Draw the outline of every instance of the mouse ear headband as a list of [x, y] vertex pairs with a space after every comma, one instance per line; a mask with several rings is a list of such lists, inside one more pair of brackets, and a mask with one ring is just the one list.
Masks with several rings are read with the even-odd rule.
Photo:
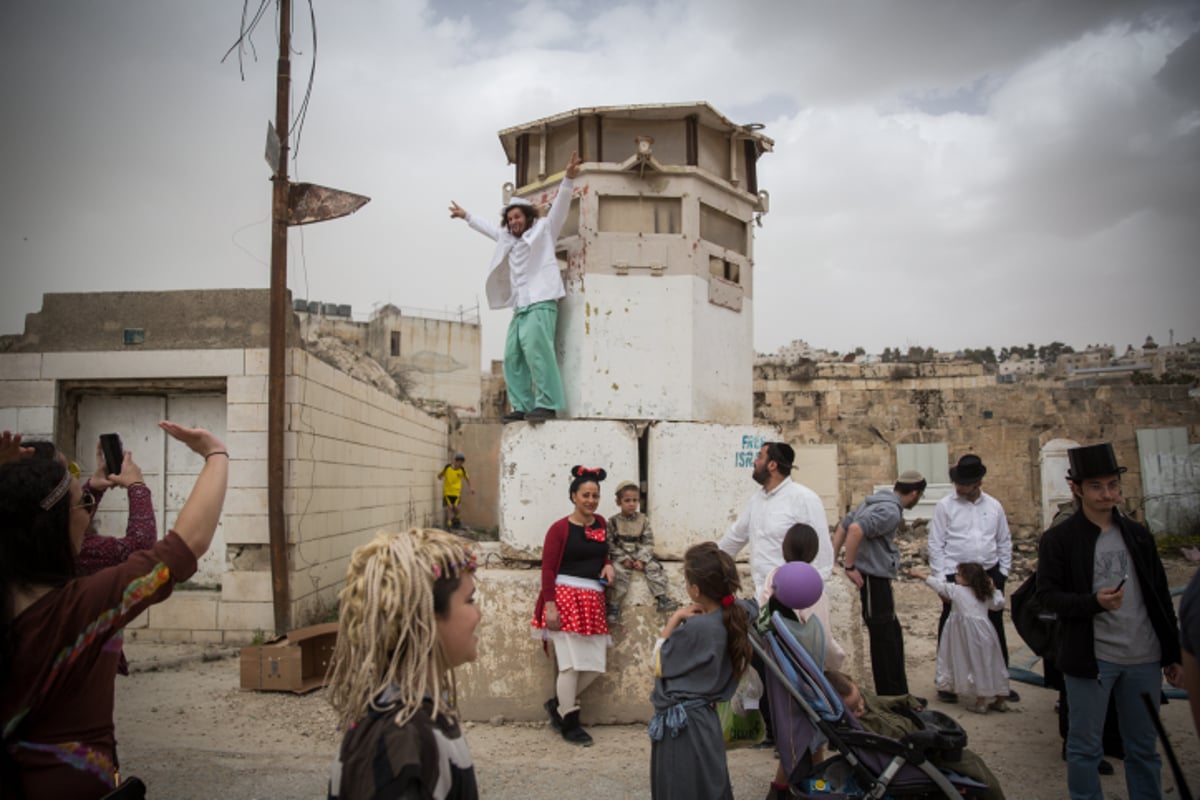
[[602, 468], [590, 468], [577, 465], [572, 467], [570, 473], [573, 478], [588, 478], [600, 482], [604, 480], [607, 476], [606, 471]]

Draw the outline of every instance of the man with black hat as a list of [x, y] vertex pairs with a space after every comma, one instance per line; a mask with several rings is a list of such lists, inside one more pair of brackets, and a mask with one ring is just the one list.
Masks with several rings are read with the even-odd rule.
[[863, 620], [868, 629], [875, 694], [883, 696], [896, 696], [909, 694], [906, 674], [902, 628], [896, 615], [892, 583], [899, 569], [899, 552], [894, 540], [903, 521], [903, 511], [914, 508], [923, 495], [927, 484], [921, 472], [909, 470], [900, 474], [892, 489], [883, 489], [869, 496], [838, 524], [833, 539], [835, 559], [845, 543], [844, 570], [847, 578], [859, 588]]
[[[971, 562], [979, 563], [986, 571], [996, 588], [1003, 592], [1012, 562], [1012, 546], [1011, 535], [1003, 507], [995, 498], [982, 491], [982, 482], [987, 470], [980, 457], [974, 454], [966, 454], [948, 471], [956, 492], [944, 497], [936, 504], [928, 534], [928, 562], [932, 574], [945, 576], [948, 582], [953, 584], [958, 564]], [[1003, 618], [1003, 609], [988, 612], [988, 617], [997, 633], [1005, 664], [1009, 660]], [[937, 629], [939, 640], [950, 611], [950, 605], [944, 602]], [[952, 693], [939, 690], [937, 696], [943, 702], [957, 702], [957, 697]], [[1013, 690], [1008, 698], [1011, 702], [1020, 699]]]
[[1099, 800], [1103, 797], [1097, 769], [1102, 753], [1101, 739], [1109, 695], [1115, 696], [1125, 754], [1125, 776], [1129, 799], [1161, 798], [1161, 763], [1153, 717], [1140, 696], [1146, 693], [1157, 706], [1161, 691], [1161, 675], [1177, 686], [1182, 676], [1179, 632], [1163, 565], [1149, 530], [1120, 513], [1122, 472], [1110, 443], [1068, 449], [1070, 468], [1067, 478], [1081, 508], [1068, 520], [1046, 532], [1040, 540], [1036, 595], [1046, 610], [1057, 614], [1055, 665], [1064, 673], [1070, 716], [1066, 746], [1069, 796]]

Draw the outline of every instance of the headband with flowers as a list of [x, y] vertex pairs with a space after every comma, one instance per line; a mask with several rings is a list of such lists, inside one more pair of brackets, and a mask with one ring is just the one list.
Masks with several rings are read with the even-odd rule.
[[[445, 565], [447, 576], [451, 575], [460, 574], [465, 571], [472, 572], [476, 570], [477, 559], [474, 553], [470, 551], [466, 551], [467, 558], [458, 562], [451, 562]], [[435, 563], [432, 567], [432, 571], [435, 579], [439, 579], [443, 577], [443, 569], [441, 565]]]

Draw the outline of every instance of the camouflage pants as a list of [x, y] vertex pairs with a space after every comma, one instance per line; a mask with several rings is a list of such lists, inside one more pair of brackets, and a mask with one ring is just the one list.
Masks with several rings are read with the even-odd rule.
[[644, 563], [644, 572], [651, 594], [656, 597], [668, 593], [668, 581], [663, 567], [653, 556], [650, 548], [641, 545], [633, 544], [619, 548], [611, 554], [612, 564], [614, 571], [614, 579], [609, 589], [608, 603], [621, 607], [628, 590], [631, 577], [637, 570], [624, 567], [621, 562], [627, 557]]

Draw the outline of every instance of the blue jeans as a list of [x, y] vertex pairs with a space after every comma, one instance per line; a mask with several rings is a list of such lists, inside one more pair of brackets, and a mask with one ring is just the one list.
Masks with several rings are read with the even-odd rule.
[[1124, 766], [1129, 800], [1161, 800], [1161, 759], [1157, 751], [1157, 731], [1140, 695], [1148, 693], [1156, 705], [1160, 702], [1162, 681], [1161, 666], [1158, 662], [1134, 665], [1126, 665], [1098, 660], [1099, 678], [1083, 678], [1064, 675], [1069, 704], [1069, 728], [1066, 743], [1069, 794], [1072, 800], [1103, 800], [1098, 765], [1102, 755], [1102, 737], [1109, 695], [1114, 697], [1120, 723], [1120, 732], [1125, 751]]

